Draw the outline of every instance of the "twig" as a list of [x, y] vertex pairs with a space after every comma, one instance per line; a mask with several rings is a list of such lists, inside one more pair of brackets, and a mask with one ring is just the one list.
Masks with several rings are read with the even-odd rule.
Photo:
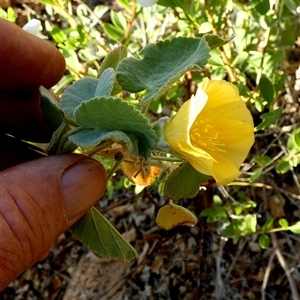
[[[237, 77], [236, 73], [234, 69], [231, 65], [231, 63], [225, 51], [223, 46], [222, 45], [219, 49], [220, 53], [226, 69], [227, 71], [231, 82], [237, 82], [239, 81]], [[214, 23], [213, 16], [209, 8], [208, 1], [206, 0], [205, 3], [205, 12], [207, 17], [209, 21], [212, 25], [212, 30], [215, 35], [218, 35], [218, 31]]]
[[129, 35], [132, 27], [135, 20], [136, 12], [136, 1], [132, 1], [131, 14], [129, 21], [128, 21], [126, 29], [124, 33], [124, 39], [128, 38]]
[[261, 299], [264, 300], [266, 299], [265, 291], [269, 277], [269, 276], [271, 272], [271, 265], [274, 259], [275, 255], [275, 250], [271, 255], [268, 262], [268, 265], [265, 272], [263, 282], [261, 289], [261, 294], [262, 292]]
[[274, 252], [282, 268], [285, 272], [287, 279], [288, 279], [291, 291], [291, 299], [296, 300], [300, 300], [299, 292], [298, 292], [294, 279], [292, 278], [290, 270], [281, 252], [280, 253], [279, 245], [276, 234], [274, 233], [270, 233], [273, 246], [275, 250]]
[[216, 299], [222, 299], [223, 294], [224, 290], [224, 286], [221, 274], [221, 262], [223, 255], [223, 250], [227, 239], [222, 237], [221, 238], [220, 243], [220, 247], [219, 252], [216, 258], [216, 274], [215, 287], [214, 291], [215, 293]]
[[227, 270], [227, 275], [224, 281], [225, 283], [227, 282], [232, 271], [234, 266], [235, 266], [237, 261], [241, 254], [241, 253], [245, 246], [248, 241], [247, 238], [243, 239], [243, 243], [242, 240], [240, 240], [239, 245], [239, 246], [238, 250], [235, 256], [232, 261], [228, 271]]

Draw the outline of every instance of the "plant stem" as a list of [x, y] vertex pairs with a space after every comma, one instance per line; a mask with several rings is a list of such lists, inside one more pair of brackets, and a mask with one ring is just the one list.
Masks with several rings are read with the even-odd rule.
[[124, 39], [128, 38], [129, 35], [132, 27], [135, 20], [136, 12], [136, 1], [132, 1], [131, 15], [129, 21], [128, 21], [126, 29], [124, 33]]
[[[227, 71], [231, 82], [237, 82], [239, 81], [237, 77], [236, 73], [234, 69], [231, 65], [231, 63], [225, 51], [223, 46], [222, 45], [219, 49], [220, 53], [226, 69]], [[209, 21], [212, 25], [212, 30], [214, 34], [218, 35], [218, 31], [214, 23], [213, 16], [209, 8], [208, 1], [206, 0], [205, 3], [205, 12], [207, 17]]]
[[148, 110], [149, 106], [149, 103], [146, 104], [141, 107], [141, 112], [142, 114], [146, 114]]
[[165, 157], [159, 156], [153, 156], [152, 155], [151, 160], [161, 161], [174, 162], [183, 162], [183, 160], [178, 158]]
[[116, 162], [110, 171], [107, 176], [107, 180], [109, 180], [113, 175], [117, 169], [118, 169], [122, 162], [122, 160], [118, 161], [116, 161]]

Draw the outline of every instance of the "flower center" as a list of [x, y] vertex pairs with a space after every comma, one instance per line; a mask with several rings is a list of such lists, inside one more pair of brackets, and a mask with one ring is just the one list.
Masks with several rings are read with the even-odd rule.
[[221, 142], [223, 139], [219, 131], [215, 128], [214, 124], [214, 120], [210, 118], [209, 119], [203, 119], [197, 118], [193, 124], [190, 131], [190, 135], [191, 143], [196, 147], [202, 148], [202, 149], [214, 152], [225, 152], [225, 144]]

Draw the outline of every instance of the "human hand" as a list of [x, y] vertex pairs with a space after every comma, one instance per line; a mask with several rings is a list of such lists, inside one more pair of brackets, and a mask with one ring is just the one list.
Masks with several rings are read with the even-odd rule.
[[65, 65], [64, 58], [53, 46], [37, 37], [27, 33], [15, 25], [0, 18], [0, 157], [0, 170], [6, 169], [0, 173], [0, 292], [21, 273], [46, 256], [54, 240], [71, 226], [98, 200], [103, 196], [106, 186], [106, 172], [102, 165], [90, 158], [84, 156], [72, 154], [44, 157], [32, 160], [42, 155], [31, 151], [16, 140], [10, 138], [5, 134], [9, 134], [21, 139], [38, 142], [48, 142], [52, 133], [45, 123], [39, 109], [39, 85], [49, 88], [57, 82], [64, 73]]

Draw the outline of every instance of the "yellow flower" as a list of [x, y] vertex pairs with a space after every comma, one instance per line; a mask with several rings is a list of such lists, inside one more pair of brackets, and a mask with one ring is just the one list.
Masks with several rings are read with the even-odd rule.
[[190, 162], [195, 169], [204, 174], [213, 176], [219, 184], [227, 184], [231, 182], [239, 176], [239, 167], [246, 157], [250, 149], [254, 142], [254, 129], [252, 117], [244, 102], [241, 99], [237, 87], [232, 84], [222, 80], [210, 80], [206, 78], [198, 86], [196, 94], [192, 96], [190, 100], [184, 103], [174, 118], [164, 126], [164, 135], [166, 140], [174, 154], [185, 159]]

